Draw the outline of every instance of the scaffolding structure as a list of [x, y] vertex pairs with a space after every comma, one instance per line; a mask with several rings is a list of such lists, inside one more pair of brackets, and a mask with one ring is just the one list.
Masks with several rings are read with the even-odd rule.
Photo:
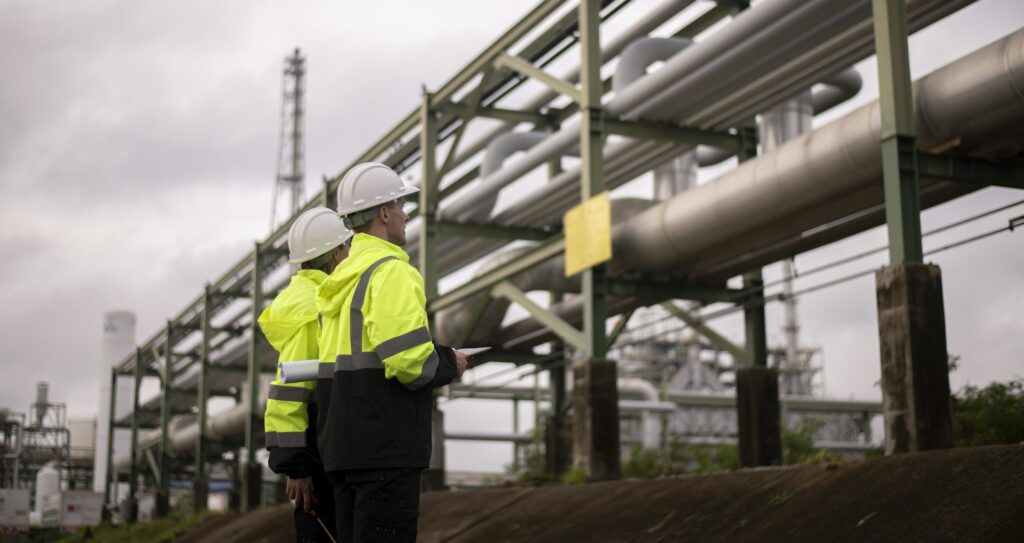
[[[770, 84], [780, 100], [877, 51], [881, 91], [884, 218], [877, 209], [796, 244], [746, 253], [711, 274], [617, 273], [602, 263], [582, 271], [577, 297], [563, 300], [572, 311], [556, 311], [564, 291], [555, 291], [550, 308], [539, 305], [512, 281], [517, 275], [563, 257], [568, 241], [558, 220], [527, 225], [451, 218], [443, 205], [482, 177], [482, 166], [470, 160], [488, 145], [487, 137], [464, 146], [468, 125], [475, 119], [499, 120], [504, 128], [525, 124], [545, 132], [572, 131], [565, 147], [579, 147], [579, 166], [571, 203], [585, 202], [658, 164], [654, 156], [675, 156], [680, 146], [711, 145], [752, 163], [759, 159], [753, 115], [743, 114], [723, 126], [617, 116], [607, 110], [611, 79], [602, 76], [602, 66], [618, 56], [630, 42], [667, 22], [694, 2], [672, 1], [644, 15], [634, 35], [610, 41], [598, 38], [603, 24], [630, 5], [629, 0], [544, 0], [440, 88], [423, 93], [421, 104], [346, 167], [376, 159], [404, 174], [417, 173], [421, 187], [417, 209], [410, 214], [419, 221], [413, 258], [423, 274], [429, 315], [472, 302], [467, 326], [447, 342], [465, 345], [491, 303], [515, 303], [531, 315], [520, 342], [503, 344], [476, 361], [530, 364], [550, 373], [549, 407], [555, 420], [572, 416], [572, 460], [591, 480], [617, 478], [621, 448], [617, 365], [608, 355], [636, 307], [661, 303], [712, 343], [725, 341], [736, 363], [736, 396], [668, 394], [666, 400], [682, 406], [737, 410], [738, 440], [745, 465], [778, 463], [779, 423], [782, 411], [879, 412], [879, 404], [779, 397], [777, 370], [769, 367], [762, 266], [881, 224], [888, 223], [893, 270], [922, 265], [919, 178], [942, 181], [946, 200], [984, 186], [1024, 187], [1021, 163], [918, 150], [915, 143], [906, 35], [970, 3], [966, 0], [904, 0], [853, 1], [856, 24], [840, 29], [866, 38], [830, 51], [826, 59], [804, 72], [784, 71], [800, 52], [784, 49], [753, 86]], [[192, 479], [196, 511], [205, 508], [211, 462], [229, 463], [239, 479], [243, 509], [261, 503], [262, 471], [255, 454], [262, 446], [261, 377], [274, 371], [277, 356], [262, 337], [255, 320], [268, 301], [288, 283], [286, 234], [296, 213], [180, 311], [110, 374], [134, 376], [136, 392], [144, 378], [159, 379], [162, 393], [143, 404], [136, 393], [131, 417], [110, 423], [133, 430], [129, 470], [109, 470], [113, 477], [129, 481], [133, 501], [143, 478], [157, 491], [157, 515], [167, 515], [172, 477]], [[888, 448], [892, 452], [942, 446], [949, 413], [922, 399], [925, 386], [949, 389], [944, 364], [935, 365], [935, 353], [945, 349], [941, 288], [922, 280], [919, 295], [939, 304], [938, 319], [917, 325], [899, 320], [900, 311], [884, 312], [907, 296], [880, 298], [880, 314], [890, 315], [902, 333], [883, 342], [883, 368], [904, 368], [905, 372], [883, 370]], [[522, 242], [518, 254], [441, 293], [438, 282], [467, 263], [441, 259], [440, 244], [453, 239], [492, 242], [475, 254], [476, 260], [492, 252], [495, 244]], [[678, 301], [728, 304], [744, 309], [745, 341], [742, 346], [729, 343]], [[745, 12], [787, 3], [777, 0], [752, 8], [744, 0], [719, 0], [672, 31], [672, 37], [691, 39], [729, 17], [737, 25]], [[210, 424], [206, 405], [213, 396], [232, 397], [244, 414], [244, 441], [210, 438], [232, 432]], [[610, 137], [649, 142], [655, 151], [646, 168], [625, 173], [605, 154]], [[529, 80], [548, 88], [545, 99], [514, 108], [500, 103]], [[299, 210], [333, 206], [340, 175], [324, 179], [323, 190]], [[524, 398], [517, 390], [476, 390], [465, 386], [452, 388], [453, 397]], [[569, 77], [556, 77], [546, 68], [569, 51], [579, 55], [579, 70]], [[888, 409], [915, 404], [908, 419], [891, 418]], [[565, 173], [559, 160], [542, 158], [552, 178]], [[195, 432], [174, 434], [173, 419], [193, 422]], [[742, 287], [727, 286], [725, 270], [743, 276]], [[187, 439], [190, 454], [179, 453], [174, 439]], [[573, 391], [566, 386], [565, 366], [572, 367]], [[924, 428], [922, 436], [896, 427]], [[610, 333], [604, 324], [619, 314]]]

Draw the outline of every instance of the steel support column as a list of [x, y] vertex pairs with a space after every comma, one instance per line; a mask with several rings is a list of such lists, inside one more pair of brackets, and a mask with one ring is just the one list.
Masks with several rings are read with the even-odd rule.
[[113, 471], [114, 465], [113, 463], [116, 401], [117, 399], [117, 373], [116, 368], [111, 368], [110, 380], [110, 402], [108, 408], [109, 413], [106, 446], [107, 450], [106, 467], [106, 477], [104, 483], [104, 508], [102, 514], [103, 519], [110, 521], [110, 514], [112, 509], [111, 498], [111, 483], [116, 484], [117, 478]]
[[137, 348], [133, 376], [133, 386], [130, 445], [129, 458], [130, 473], [129, 477], [128, 508], [127, 522], [135, 522], [138, 517], [138, 480], [139, 476], [138, 463], [138, 449], [139, 409], [140, 405], [139, 394], [144, 368], [142, 361], [143, 357], [143, 352], [141, 348]]
[[193, 483], [193, 512], [198, 513], [207, 509], [208, 484], [206, 456], [208, 452], [207, 423], [207, 402], [209, 395], [208, 375], [210, 360], [210, 343], [212, 331], [212, 289], [208, 283], [205, 288], [202, 305], [200, 355], [198, 362], [198, 374], [196, 403], [197, 407], [197, 434], [195, 448]]
[[[433, 94], [424, 89], [420, 111], [420, 150], [421, 176], [422, 180], [418, 208], [422, 223], [419, 244], [419, 268], [424, 281], [425, 298], [429, 300], [436, 299], [438, 292], [437, 255], [438, 228], [436, 214], [438, 207], [438, 188], [440, 181], [440, 176], [436, 166], [437, 118], [433, 105]], [[431, 422], [432, 430], [432, 451], [429, 468], [424, 472], [421, 481], [424, 490], [439, 490], [444, 488], [444, 474], [445, 468], [443, 414], [438, 408], [435, 394], [432, 404]], [[428, 312], [428, 325], [431, 330], [435, 329], [433, 312]]]
[[[605, 359], [607, 348], [606, 328], [607, 304], [604, 283], [604, 265], [599, 265], [582, 272], [583, 319], [584, 347], [581, 351], [582, 356], [574, 366], [573, 414], [573, 464], [590, 480], [618, 479], [620, 474], [620, 445], [616, 371], [615, 363]], [[604, 191], [602, 150], [604, 139], [600, 45], [600, 0], [581, 0], [579, 8], [579, 23], [581, 58], [581, 69], [579, 102], [581, 114], [580, 131], [581, 167], [581, 202], [585, 202]]]
[[247, 366], [247, 390], [246, 399], [249, 410], [245, 432], [245, 457], [244, 466], [240, 466], [243, 490], [241, 498], [241, 507], [243, 511], [250, 511], [260, 506], [262, 485], [262, 465], [256, 462], [256, 452], [260, 446], [257, 441], [263, 417], [259, 410], [261, 404], [260, 391], [260, 371], [258, 358], [259, 344], [262, 333], [257, 320], [263, 308], [264, 298], [262, 284], [262, 260], [260, 243], [256, 242], [254, 247], [253, 266], [251, 277], [252, 288], [251, 293], [251, 316]]
[[[778, 397], [777, 371], [767, 369], [767, 343], [764, 286], [761, 268], [743, 274], [743, 286], [747, 293], [744, 305], [745, 340], [745, 367], [738, 369], [736, 377], [738, 444], [741, 464], [745, 467], [779, 464], [782, 456], [779, 395]], [[740, 131], [741, 146], [739, 157], [741, 162], [754, 158], [757, 153], [757, 131], [751, 127], [742, 127]]]
[[173, 374], [172, 340], [173, 328], [173, 321], [167, 320], [165, 334], [165, 351], [163, 355], [163, 365], [161, 374], [160, 427], [161, 434], [160, 438], [159, 477], [157, 482], [156, 509], [156, 515], [162, 518], [168, 516], [170, 512], [170, 462], [169, 439], [169, 423], [171, 416], [171, 402]]
[[919, 178], [908, 50], [905, 0], [872, 0], [873, 18], [878, 67], [883, 183], [891, 264], [875, 273], [881, 356], [881, 371], [887, 454], [952, 447], [952, 424], [941, 275], [938, 266], [923, 264], [920, 216]]

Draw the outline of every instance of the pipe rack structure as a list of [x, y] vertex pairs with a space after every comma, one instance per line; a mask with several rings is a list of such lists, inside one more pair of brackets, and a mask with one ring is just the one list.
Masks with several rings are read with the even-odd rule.
[[[599, 36], [603, 24], [631, 6], [629, 0], [544, 0], [440, 88], [423, 94], [421, 104], [347, 166], [375, 159], [418, 179], [421, 189], [407, 248], [423, 275], [436, 336], [453, 345], [497, 343], [481, 360], [539, 364], [572, 354], [575, 379], [572, 395], [574, 462], [592, 479], [617, 478], [619, 446], [616, 364], [607, 360], [606, 319], [638, 307], [676, 299], [744, 305], [747, 336], [739, 396], [741, 449], [751, 435], [771, 440], [771, 413], [780, 406], [766, 358], [760, 267], [882, 224], [888, 224], [895, 267], [921, 263], [919, 210], [991, 185], [1024, 188], [1024, 93], [1024, 31], [1015, 33], [918, 81], [912, 91], [907, 68], [906, 36], [970, 4], [972, 0], [766, 0], [751, 8], [744, 0], [719, 0], [700, 13], [692, 0], [661, 1], [611, 40]], [[287, 281], [286, 234], [294, 216], [276, 229], [112, 370], [112, 375], [134, 375], [136, 391], [144, 378], [158, 378], [162, 393], [145, 403], [137, 399], [131, 416], [111, 423], [133, 429], [128, 479], [134, 496], [142, 474], [157, 488], [157, 513], [167, 514], [171, 472], [192, 477], [197, 509], [204, 507], [209, 460], [231, 449], [242, 473], [242, 507], [258, 506], [263, 473], [254, 456], [262, 444], [262, 380], [275, 369], [276, 355], [259, 333], [255, 317]], [[689, 154], [694, 168], [736, 154], [742, 165], [717, 179], [682, 192], [668, 191], [660, 201], [613, 200], [613, 258], [572, 278], [564, 278], [562, 214], [573, 206]], [[881, 100], [759, 155], [755, 118], [823, 83], [808, 108], [818, 113], [855, 93], [860, 81], [850, 66], [878, 51]], [[886, 410], [911, 402], [921, 408], [907, 424], [926, 424], [929, 412], [911, 390], [900, 392], [886, 370], [883, 375]], [[923, 335], [945, 331], [940, 317], [936, 329], [911, 329], [892, 346], [912, 344], [906, 363], [918, 370]], [[629, 48], [689, 8], [693, 14], [682, 27], [669, 30], [645, 52]], [[530, 186], [524, 178], [547, 165], [548, 183], [521, 190], [506, 208], [495, 208], [502, 191]], [[323, 180], [323, 189], [300, 210], [331, 206], [341, 174]], [[575, 294], [545, 309], [526, 296], [530, 289]], [[212, 419], [206, 412], [209, 398], [217, 395], [235, 398], [235, 408]], [[578, 55], [580, 66], [558, 77], [548, 67], [568, 54]], [[528, 319], [505, 325], [505, 312], [512, 302], [528, 309]], [[564, 381], [554, 380], [553, 413], [566, 412]], [[620, 63], [622, 84], [602, 78], [602, 67]], [[467, 128], [476, 118], [499, 122], [473, 135]], [[529, 96], [522, 87], [528, 79], [545, 84], [546, 91]], [[563, 170], [561, 156], [579, 154], [578, 165]], [[727, 288], [726, 279], [743, 274], [745, 288]], [[460, 271], [478, 262], [477, 276], [463, 280]], [[460, 284], [441, 293], [441, 278]], [[545, 342], [559, 347], [548, 351], [534, 349]], [[888, 430], [903, 424], [886, 417]], [[143, 427], [155, 432], [139, 440]], [[663, 63], [648, 74], [649, 62]]]

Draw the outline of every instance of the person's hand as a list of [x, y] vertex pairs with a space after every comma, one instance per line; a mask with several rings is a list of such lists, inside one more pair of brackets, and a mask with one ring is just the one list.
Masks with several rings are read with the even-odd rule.
[[317, 504], [317, 501], [313, 493], [313, 486], [311, 477], [296, 479], [288, 478], [285, 491], [287, 498], [295, 501], [296, 507], [301, 509], [308, 514], [312, 514]]
[[461, 378], [464, 372], [467, 368], [471, 357], [467, 355], [461, 351], [455, 350], [457, 370], [456, 378]]

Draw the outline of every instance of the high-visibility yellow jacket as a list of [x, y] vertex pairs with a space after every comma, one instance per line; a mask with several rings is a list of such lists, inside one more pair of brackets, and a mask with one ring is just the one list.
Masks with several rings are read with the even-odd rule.
[[321, 455], [326, 471], [401, 467], [428, 467], [431, 448], [432, 388], [450, 383], [456, 372], [454, 352], [450, 348], [434, 344], [428, 328], [423, 279], [400, 247], [376, 237], [361, 233], [353, 238], [349, 255], [317, 289], [317, 305], [323, 320], [320, 342], [320, 377], [316, 395], [320, 408], [318, 431]]
[[[317, 450], [315, 427], [309, 423], [317, 418], [315, 399], [312, 395], [317, 381], [311, 381], [285, 384], [281, 382], [280, 365], [276, 376], [270, 385], [264, 417], [266, 444], [270, 452], [269, 466], [277, 473], [283, 473], [293, 478], [305, 478], [322, 469]], [[279, 363], [284, 364], [291, 362], [318, 359], [318, 338], [320, 329], [316, 304], [316, 289], [328, 276], [320, 270], [299, 270], [292, 278], [289, 284], [260, 315], [258, 322], [267, 340], [279, 353]]]

